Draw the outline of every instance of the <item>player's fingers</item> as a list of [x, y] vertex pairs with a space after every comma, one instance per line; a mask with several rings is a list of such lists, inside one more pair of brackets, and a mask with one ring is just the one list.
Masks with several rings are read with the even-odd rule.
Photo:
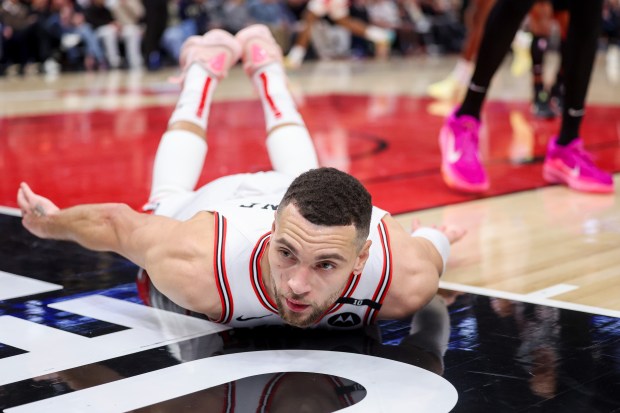
[[19, 188], [17, 195], [17, 199], [18, 205], [22, 211], [23, 212], [27, 211], [28, 203], [22, 188]]
[[31, 202], [34, 195], [33, 191], [31, 189], [27, 183], [23, 182], [20, 185], [20, 189], [21, 189], [24, 195], [25, 200], [29, 203]]

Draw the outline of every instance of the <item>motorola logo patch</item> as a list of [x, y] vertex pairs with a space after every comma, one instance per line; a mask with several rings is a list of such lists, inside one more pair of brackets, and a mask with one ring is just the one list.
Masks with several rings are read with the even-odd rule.
[[352, 327], [356, 326], [361, 323], [361, 319], [358, 315], [354, 313], [347, 312], [345, 313], [337, 314], [328, 319], [328, 324], [335, 327]]

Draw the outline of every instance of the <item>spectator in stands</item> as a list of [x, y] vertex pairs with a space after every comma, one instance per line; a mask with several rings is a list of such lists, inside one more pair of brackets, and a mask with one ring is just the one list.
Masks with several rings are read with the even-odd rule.
[[36, 57], [36, 60], [39, 64], [39, 72], [47, 74], [57, 74], [60, 70], [60, 65], [57, 60], [60, 46], [60, 41], [49, 34], [46, 27], [46, 23], [50, 15], [50, 0], [32, 0], [30, 4], [30, 19], [32, 20], [33, 34], [31, 41], [30, 49]]
[[245, 0], [223, 0], [219, 8], [221, 15], [221, 28], [233, 34], [238, 32], [242, 29], [249, 26], [255, 22], [251, 17]]
[[[98, 67], [105, 67], [106, 62], [104, 53], [95, 33], [90, 25], [86, 23], [82, 9], [75, 3], [71, 0], [51, 0], [51, 13], [45, 24], [47, 33], [55, 39], [60, 42], [61, 48], [66, 54], [71, 64], [76, 62], [83, 56], [83, 66], [88, 70], [92, 70]], [[84, 45], [84, 52], [80, 49], [80, 45]]]
[[90, 4], [84, 9], [84, 14], [85, 20], [92, 28], [96, 34], [97, 38], [103, 43], [107, 62], [111, 68], [115, 69], [119, 67], [121, 62], [119, 51], [117, 29], [114, 19], [110, 10], [105, 4], [105, 0], [90, 0]]
[[209, 18], [204, 0], [180, 0], [177, 4], [176, 13], [179, 21], [168, 26], [164, 32], [162, 38], [162, 47], [171, 58], [178, 61], [182, 44], [188, 38], [193, 35], [203, 35], [208, 29]]
[[149, 70], [156, 70], [160, 68], [161, 64], [161, 54], [160, 45], [163, 34], [167, 26], [168, 20], [168, 4], [167, 0], [143, 0], [145, 12], [144, 18], [145, 24], [145, 30], [143, 35], [142, 50]]
[[602, 20], [602, 37], [607, 40], [606, 57], [606, 73], [609, 80], [613, 83], [620, 83], [620, 0], [605, 0], [603, 5]]
[[0, 59], [0, 76], [4, 74], [9, 63], [15, 63], [19, 65], [18, 72], [21, 76], [24, 74], [26, 64], [31, 56], [29, 45], [32, 43], [30, 39], [33, 35], [32, 24], [28, 7], [18, 0], [3, 0], [0, 6], [0, 21], [2, 24], [1, 40], [3, 53]]
[[336, 24], [345, 28], [353, 34], [364, 38], [372, 42], [379, 47], [389, 45], [393, 39], [394, 32], [369, 24], [365, 21], [355, 16], [351, 15], [348, 1], [344, 0], [332, 0], [328, 2], [323, 0], [309, 0], [303, 16], [303, 27], [296, 40], [294, 45], [288, 53], [285, 59], [286, 66], [290, 68], [296, 68], [300, 66], [306, 54], [315, 24], [323, 18], [327, 17]]
[[110, 3], [110, 8], [115, 21], [124, 44], [125, 56], [130, 69], [140, 69], [143, 65], [143, 59], [141, 51], [142, 35], [142, 28], [140, 23], [145, 14], [144, 7], [141, 0], [115, 0]]
[[286, 5], [281, 0], [247, 0], [248, 11], [251, 18], [256, 22], [267, 26], [278, 44], [284, 50], [288, 50], [292, 39], [292, 27], [293, 23], [292, 16], [287, 12]]

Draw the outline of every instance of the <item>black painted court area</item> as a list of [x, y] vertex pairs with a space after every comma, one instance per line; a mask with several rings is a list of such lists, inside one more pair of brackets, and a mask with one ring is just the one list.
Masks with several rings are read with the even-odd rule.
[[[441, 375], [457, 389], [458, 399], [454, 412], [563, 412], [577, 413], [620, 412], [620, 319], [469, 294], [455, 295], [447, 307], [442, 299], [419, 318], [381, 323], [377, 328], [343, 332], [271, 327], [233, 330], [182, 341], [172, 346], [161, 346], [47, 375], [0, 385], [0, 410], [10, 408], [208, 357], [249, 351], [283, 349], [328, 350], [372, 355], [412, 364]], [[85, 337], [93, 338], [125, 331], [127, 327], [54, 309], [47, 306], [64, 300], [97, 294], [138, 303], [135, 281], [136, 268], [119, 256], [88, 251], [70, 243], [37, 240], [21, 227], [19, 218], [0, 214], [0, 271], [63, 285], [63, 289], [46, 293], [0, 301], [0, 317], [16, 317]], [[256, 411], [261, 402], [264, 411], [276, 411], [276, 403], [293, 403], [308, 399], [325, 401], [317, 404], [316, 412], [338, 410], [364, 399], [366, 388], [348, 378], [345, 370], [339, 377], [312, 373], [280, 373], [247, 378], [146, 407], [138, 411], [223, 411], [236, 399], [236, 411]], [[26, 354], [26, 350], [0, 342], [0, 371], [10, 358]], [[238, 401], [245, 398], [250, 410], [243, 410]], [[437, 349], [446, 349], [443, 357]], [[402, 411], [413, 411], [405, 405]], [[442, 328], [450, 334], [441, 335]]]

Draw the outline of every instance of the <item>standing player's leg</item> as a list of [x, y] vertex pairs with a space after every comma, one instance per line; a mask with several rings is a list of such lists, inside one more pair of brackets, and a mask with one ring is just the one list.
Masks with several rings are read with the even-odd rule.
[[176, 106], [170, 118], [166, 132], [162, 136], [155, 158], [149, 204], [145, 205], [145, 210], [152, 210], [158, 201], [172, 193], [187, 192], [194, 190], [202, 170], [207, 150], [206, 134], [208, 117], [213, 93], [219, 81], [226, 77], [228, 70], [239, 60], [241, 49], [235, 37], [223, 30], [211, 30], [203, 36], [192, 36], [183, 45], [180, 56], [180, 64], [183, 71], [182, 78], [182, 89]]
[[561, 128], [558, 136], [551, 139], [548, 145], [543, 171], [544, 178], [549, 182], [562, 183], [578, 191], [610, 193], [614, 190], [612, 176], [600, 169], [592, 162], [592, 157], [585, 149], [580, 133], [581, 124], [585, 111], [585, 100], [590, 80], [598, 43], [603, 0], [593, 0], [586, 2], [571, 0], [569, 4], [570, 17], [564, 61], [565, 77], [565, 89]]
[[480, 113], [492, 78], [502, 62], [523, 19], [532, 5], [533, 0], [497, 0], [487, 19], [476, 62], [476, 66], [466, 95], [461, 105], [446, 121], [440, 132], [440, 147], [442, 154], [442, 175], [447, 185], [453, 188], [469, 192], [480, 192], [489, 188], [489, 180], [480, 158], [479, 143]]
[[259, 94], [265, 117], [267, 136], [266, 143], [270, 159], [274, 170], [290, 176], [295, 176], [310, 169], [318, 167], [318, 161], [314, 146], [305, 124], [295, 104], [287, 85], [287, 80], [282, 61], [282, 51], [273, 38], [267, 27], [263, 25], [254, 25], [241, 30], [236, 36], [242, 48], [242, 56], [244, 69], [251, 79]]
[[429, 85], [427, 89], [428, 95], [434, 98], [446, 100], [457, 99], [461, 98], [471, 78], [474, 68], [474, 61], [478, 51], [484, 28], [485, 22], [494, 3], [494, 0], [471, 0], [467, 7], [465, 14], [466, 35], [460, 55], [454, 68], [447, 78]]
[[366, 39], [372, 42], [378, 47], [389, 47], [394, 38], [395, 34], [392, 30], [382, 28], [365, 22], [349, 15], [349, 0], [310, 0], [307, 4], [303, 17], [303, 30], [299, 35], [295, 43], [284, 60], [287, 67], [291, 69], [297, 69], [302, 63], [306, 54], [307, 49], [311, 39], [311, 34], [314, 24], [320, 19], [327, 16], [334, 22], [350, 31], [353, 34]]
[[546, 0], [538, 0], [529, 12], [529, 27], [532, 34], [532, 39], [530, 47], [530, 53], [532, 64], [531, 69], [532, 73], [533, 91], [532, 112], [536, 117], [544, 119], [550, 119], [555, 117], [555, 113], [552, 109], [550, 104], [551, 100], [550, 94], [544, 84], [544, 56], [548, 48], [550, 39], [553, 20], [553, 9], [551, 3]]

